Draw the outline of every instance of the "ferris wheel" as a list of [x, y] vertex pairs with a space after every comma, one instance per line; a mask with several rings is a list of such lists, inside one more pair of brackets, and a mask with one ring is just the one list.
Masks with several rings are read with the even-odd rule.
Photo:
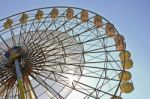
[[129, 69], [133, 67], [133, 62], [131, 58], [131, 53], [126, 50], [126, 46], [125, 39], [123, 35], [119, 34], [117, 30], [112, 23], [111, 23], [102, 16], [98, 14], [88, 10], [79, 8], [71, 7], [67, 7], [58, 6], [54, 7], [48, 7], [30, 10], [16, 14], [0, 20], [0, 99], [67, 99], [72, 99], [77, 97], [81, 99], [122, 99], [122, 93], [128, 93], [133, 92], [134, 88]]

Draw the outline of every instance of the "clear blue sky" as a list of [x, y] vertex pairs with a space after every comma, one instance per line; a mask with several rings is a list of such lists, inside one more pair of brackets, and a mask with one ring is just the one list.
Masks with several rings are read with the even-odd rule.
[[118, 31], [125, 36], [127, 45], [127, 49], [131, 51], [132, 53], [132, 57], [134, 61], [134, 67], [131, 71], [133, 76], [133, 80], [135, 88], [134, 92], [130, 94], [124, 95], [125, 99], [150, 99], [150, 65], [150, 43], [150, 13], [150, 0], [1, 0], [0, 3], [0, 19], [19, 12], [32, 9], [41, 7], [56, 6], [73, 6], [87, 9], [95, 12], [103, 16], [115, 25]]

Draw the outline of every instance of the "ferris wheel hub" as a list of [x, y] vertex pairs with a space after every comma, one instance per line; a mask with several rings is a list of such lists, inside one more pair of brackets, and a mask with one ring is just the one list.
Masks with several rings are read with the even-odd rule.
[[21, 61], [21, 59], [26, 58], [26, 57], [28, 53], [24, 50], [26, 49], [24, 49], [20, 46], [15, 46], [11, 48], [10, 48], [6, 51], [4, 55], [7, 60], [6, 67], [12, 67], [10, 66], [14, 65], [14, 61], [17, 60], [18, 60], [19, 64]]

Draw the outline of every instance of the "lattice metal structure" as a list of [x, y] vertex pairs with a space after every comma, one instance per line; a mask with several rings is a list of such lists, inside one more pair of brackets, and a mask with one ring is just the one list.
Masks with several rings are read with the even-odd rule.
[[130, 52], [126, 50], [126, 45], [124, 37], [120, 34], [118, 32], [112, 23], [111, 23], [102, 16], [98, 14], [88, 10], [79, 8], [71, 7], [62, 7], [50, 7], [35, 9], [19, 13], [0, 20], [0, 98], [3, 99], [71, 99], [77, 98], [84, 99], [122, 99], [121, 96], [122, 93], [129, 93], [134, 89], [129, 70], [133, 65]]

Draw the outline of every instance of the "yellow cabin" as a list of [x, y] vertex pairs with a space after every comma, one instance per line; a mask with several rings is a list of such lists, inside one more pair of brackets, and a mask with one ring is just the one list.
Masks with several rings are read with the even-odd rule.
[[[130, 80], [132, 76], [130, 72], [128, 71], [122, 71], [124, 72], [120, 72], [118, 75], [119, 80], [125, 81], [129, 81]], [[121, 78], [122, 76], [122, 80]]]
[[86, 22], [88, 20], [89, 16], [88, 15], [88, 11], [87, 10], [83, 10], [81, 13], [81, 22]]
[[122, 60], [121, 63], [122, 63], [122, 67], [126, 68], [124, 69], [129, 69], [133, 67], [133, 61], [130, 59], [125, 59], [127, 60]]
[[55, 8], [53, 8], [50, 14], [51, 19], [54, 20], [58, 17], [59, 10]]
[[125, 50], [126, 48], [126, 43], [124, 42], [119, 42], [121, 43], [117, 43], [116, 46], [116, 50], [121, 51]]
[[75, 16], [73, 16], [74, 14], [74, 10], [70, 8], [68, 8], [66, 14], [66, 18], [70, 20], [71, 19]]
[[131, 57], [131, 53], [129, 51], [125, 50], [123, 51], [121, 51], [119, 55], [120, 59], [122, 60], [129, 59]]
[[28, 14], [23, 13], [20, 19], [20, 23], [22, 24], [26, 23], [28, 18]]
[[122, 83], [120, 87], [121, 92], [126, 93], [131, 93], [134, 89], [133, 83], [127, 82], [123, 83]]
[[115, 36], [116, 33], [112, 24], [111, 23], [107, 23], [105, 27], [106, 31], [106, 35], [109, 37]]
[[6, 30], [7, 29], [11, 27], [13, 23], [13, 20], [11, 19], [7, 19], [3, 26]]
[[115, 96], [111, 97], [111, 99], [122, 99], [122, 97], [118, 96]]
[[116, 34], [115, 38], [114, 39], [116, 43], [117, 44], [121, 42], [124, 42], [124, 36], [119, 34]]
[[97, 15], [97, 16], [94, 17], [94, 26], [98, 28], [99, 28], [103, 25], [102, 18], [102, 17]]
[[35, 19], [40, 21], [43, 17], [44, 13], [43, 11], [39, 9], [36, 14]]

